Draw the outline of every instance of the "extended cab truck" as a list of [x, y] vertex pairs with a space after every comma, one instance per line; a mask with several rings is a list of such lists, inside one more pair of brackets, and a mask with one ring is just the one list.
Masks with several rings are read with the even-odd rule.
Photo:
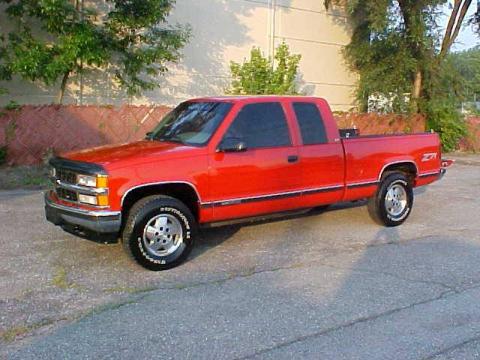
[[439, 137], [433, 133], [409, 135], [359, 136], [342, 139], [327, 102], [321, 98], [303, 97], [216, 97], [191, 100], [181, 104], [165, 117], [144, 140], [117, 146], [108, 146], [65, 154], [50, 161], [54, 189], [45, 194], [47, 220], [57, 225], [76, 230], [119, 235], [127, 252], [144, 267], [153, 270], [163, 270], [177, 265], [187, 257], [193, 246], [198, 226], [335, 203], [368, 198], [370, 211], [378, 221], [387, 226], [401, 225], [410, 214], [413, 202], [413, 188], [431, 183], [440, 178], [450, 162], [442, 161]]

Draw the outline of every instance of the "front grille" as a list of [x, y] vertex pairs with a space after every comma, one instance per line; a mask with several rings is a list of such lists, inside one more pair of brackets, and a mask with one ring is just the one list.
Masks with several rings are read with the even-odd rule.
[[57, 196], [61, 199], [63, 199], [69, 201], [78, 201], [78, 197], [76, 192], [66, 189], [57, 187], [59, 188], [56, 189]]
[[76, 174], [73, 172], [66, 170], [57, 168], [56, 171], [56, 179], [60, 180], [62, 182], [70, 184], [76, 184]]

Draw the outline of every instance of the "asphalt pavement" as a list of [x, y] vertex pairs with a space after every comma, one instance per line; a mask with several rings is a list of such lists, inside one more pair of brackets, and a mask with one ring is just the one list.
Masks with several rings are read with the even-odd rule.
[[272, 221], [206, 230], [189, 260], [180, 267], [161, 273], [148, 272], [127, 259], [119, 245], [104, 245], [77, 238], [44, 221], [41, 191], [0, 191], [0, 355], [10, 359], [116, 359], [120, 358], [199, 359], [480, 359], [480, 156], [459, 161], [440, 182], [417, 190], [412, 214], [405, 224], [396, 228], [384, 228], [372, 222], [363, 203], [335, 205], [326, 211], [313, 211]]

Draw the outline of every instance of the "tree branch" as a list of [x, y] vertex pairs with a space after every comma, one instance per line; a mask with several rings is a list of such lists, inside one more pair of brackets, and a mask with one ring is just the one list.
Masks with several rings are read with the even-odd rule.
[[451, 16], [450, 16], [442, 44], [441, 49], [439, 56], [440, 60], [444, 58], [449, 51], [452, 45], [455, 41], [458, 36], [460, 30], [462, 26], [463, 21], [469, 8], [471, 4], [472, 0], [466, 0], [462, 5], [462, 0], [455, 0], [454, 5]]
[[450, 46], [454, 43], [460, 31], [464, 20], [470, 6], [472, 2], [472, 0], [466, 0], [463, 5], [458, 19], [456, 27], [450, 41]]
[[440, 54], [442, 55], [447, 50], [445, 50], [448, 46], [449, 40], [451, 37], [454, 25], [455, 25], [458, 13], [461, 6], [461, 0], [455, 0], [454, 3], [454, 7], [450, 16], [445, 33], [442, 43], [441, 50]]
[[66, 71], [68, 72], [64, 73], [61, 83], [61, 85], [58, 96], [57, 97], [57, 104], [62, 104], [63, 102], [66, 86], [70, 73], [70, 71]]

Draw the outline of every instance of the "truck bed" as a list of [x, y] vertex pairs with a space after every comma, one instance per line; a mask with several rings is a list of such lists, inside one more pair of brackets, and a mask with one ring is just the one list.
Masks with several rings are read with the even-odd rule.
[[[417, 178], [415, 182], [415, 186], [425, 185], [436, 180], [435, 175], [439, 175], [441, 166], [440, 143], [438, 135], [433, 133], [421, 133], [415, 134], [371, 135], [350, 137], [341, 139], [344, 147], [345, 157], [345, 183], [350, 187], [345, 196], [346, 200], [357, 197], [362, 185], [370, 183], [377, 184], [384, 168], [392, 164], [407, 162], [416, 168]], [[358, 184], [358, 191], [351, 185]], [[366, 196], [371, 196], [370, 191], [366, 191]]]

